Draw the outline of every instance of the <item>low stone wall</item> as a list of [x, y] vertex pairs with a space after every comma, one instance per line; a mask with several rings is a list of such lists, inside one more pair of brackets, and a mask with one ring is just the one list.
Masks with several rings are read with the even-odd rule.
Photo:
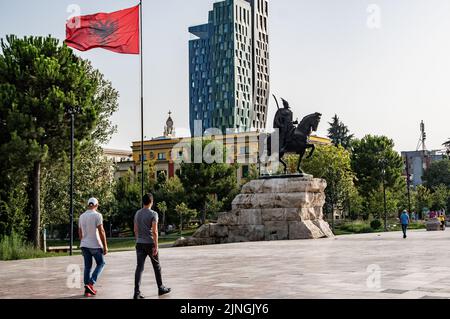
[[323, 221], [323, 206], [325, 202], [325, 196], [324, 191], [326, 187], [325, 180], [308, 177], [292, 177], [290, 178], [278, 178], [254, 180], [244, 186], [240, 195], [235, 198], [232, 204], [232, 211], [219, 214], [218, 223], [203, 225], [191, 238], [179, 239], [174, 246], [185, 246], [257, 241], [308, 239], [316, 239], [334, 236], [327, 222]]

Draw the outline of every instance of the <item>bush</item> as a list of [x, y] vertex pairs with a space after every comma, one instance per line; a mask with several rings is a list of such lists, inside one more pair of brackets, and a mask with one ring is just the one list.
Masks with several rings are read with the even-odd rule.
[[43, 251], [35, 249], [31, 244], [25, 242], [23, 238], [17, 233], [13, 232], [10, 236], [3, 236], [0, 241], [0, 260], [11, 260], [26, 259], [42, 257], [47, 256]]
[[370, 226], [371, 229], [376, 230], [381, 228], [382, 224], [378, 219], [371, 221]]
[[335, 228], [339, 229], [341, 232], [346, 233], [362, 233], [371, 232], [372, 230], [367, 222], [366, 222], [358, 220], [357, 221], [349, 222], [342, 224]]

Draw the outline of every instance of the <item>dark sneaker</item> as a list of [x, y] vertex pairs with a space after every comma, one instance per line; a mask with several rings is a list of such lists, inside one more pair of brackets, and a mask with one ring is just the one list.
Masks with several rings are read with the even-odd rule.
[[159, 296], [161, 296], [167, 294], [171, 292], [171, 288], [167, 288], [163, 286], [161, 287], [160, 287], [158, 292]]
[[88, 290], [91, 294], [96, 295], [97, 293], [98, 292], [94, 289], [94, 285], [90, 283], [91, 284], [89, 284], [85, 286], [86, 290]]
[[93, 297], [94, 296], [87, 288], [86, 286], [84, 296], [87, 297]]
[[133, 300], [134, 299], [145, 299], [145, 296], [143, 294], [139, 293], [140, 294], [134, 294]]

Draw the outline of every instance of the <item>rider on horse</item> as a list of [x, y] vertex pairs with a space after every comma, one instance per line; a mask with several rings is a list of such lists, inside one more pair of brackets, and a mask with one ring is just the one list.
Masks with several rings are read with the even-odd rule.
[[280, 149], [283, 149], [289, 142], [292, 137], [294, 132], [296, 128], [295, 125], [298, 125], [298, 121], [293, 122], [293, 113], [290, 108], [289, 104], [286, 100], [282, 99], [284, 108], [278, 110], [275, 116], [274, 121], [274, 128], [279, 129], [280, 139]]

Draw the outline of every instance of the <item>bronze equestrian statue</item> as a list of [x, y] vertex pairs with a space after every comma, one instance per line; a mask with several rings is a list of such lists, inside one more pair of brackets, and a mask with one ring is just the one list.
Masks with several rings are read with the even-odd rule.
[[[307, 159], [313, 156], [316, 147], [312, 144], [308, 143], [308, 139], [312, 132], [317, 131], [321, 118], [322, 114], [316, 112], [303, 118], [301, 122], [293, 121], [293, 114], [287, 101], [282, 99], [284, 108], [280, 108], [276, 97], [274, 96], [278, 109], [274, 119], [274, 128], [279, 130], [279, 144], [280, 148], [279, 155], [279, 160], [283, 165], [285, 174], [287, 174], [287, 165], [283, 160], [284, 155], [288, 153], [295, 153], [299, 155], [299, 160], [297, 166], [297, 171], [302, 174], [304, 174], [300, 167], [303, 158], [307, 149], [311, 149]], [[268, 149], [268, 155], [272, 156], [271, 143], [273, 134], [268, 137], [267, 145]]]

